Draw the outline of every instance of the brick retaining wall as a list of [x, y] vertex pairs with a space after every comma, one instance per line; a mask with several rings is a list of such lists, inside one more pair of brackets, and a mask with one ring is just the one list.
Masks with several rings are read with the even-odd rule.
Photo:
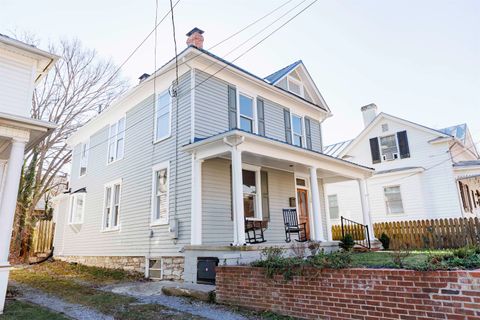
[[480, 270], [470, 271], [439, 271], [423, 272], [407, 270], [385, 269], [344, 269], [340, 270], [326, 269], [322, 270], [310, 268], [305, 271], [304, 276], [298, 276], [290, 281], [284, 281], [281, 274], [272, 279], [266, 279], [263, 269], [243, 266], [222, 266], [217, 268], [216, 283], [217, 302], [239, 306], [261, 311], [268, 310], [278, 313], [306, 319], [467, 319], [480, 319]]

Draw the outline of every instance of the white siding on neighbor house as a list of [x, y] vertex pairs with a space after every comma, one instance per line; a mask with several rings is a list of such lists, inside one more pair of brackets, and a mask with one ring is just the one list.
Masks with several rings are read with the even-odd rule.
[[18, 54], [14, 55], [3, 49], [0, 49], [0, 112], [26, 117], [30, 117], [30, 113], [34, 84], [34, 80], [36, 64], [36, 60], [26, 57], [22, 57]]
[[[191, 155], [178, 151], [178, 176], [177, 187], [175, 177], [176, 167], [175, 138], [177, 131], [175, 124], [176, 114], [175, 99], [172, 109], [172, 137], [153, 145], [154, 119], [153, 94], [126, 113], [125, 149], [124, 158], [107, 165], [108, 133], [108, 125], [91, 136], [87, 174], [78, 178], [79, 166], [79, 146], [74, 148], [73, 153], [71, 187], [73, 191], [85, 187], [87, 190], [84, 223], [77, 226], [65, 225], [63, 230], [56, 230], [64, 235], [62, 255], [125, 256], [176, 255], [182, 246], [190, 242], [191, 172]], [[179, 227], [179, 240], [174, 241], [167, 225], [150, 227], [151, 220], [152, 166], [169, 160], [170, 167], [169, 176], [169, 196], [170, 222], [177, 218]], [[116, 231], [102, 232], [102, 225], [104, 194], [104, 184], [122, 178], [119, 219], [120, 229]], [[178, 147], [190, 142], [190, 72], [180, 77], [179, 98], [179, 116]], [[58, 219], [68, 220], [68, 209]], [[55, 247], [55, 254], [61, 253]], [[154, 231], [151, 239], [150, 230]]]
[[[449, 146], [448, 142], [433, 144], [427, 142], [439, 136], [432, 132], [426, 132], [414, 126], [407, 126], [396, 121], [386, 120], [381, 121], [360, 141], [349, 151], [347, 160], [375, 168], [376, 172], [390, 169], [409, 167], [422, 167], [428, 170], [416, 174], [408, 173], [389, 174], [384, 177], [377, 176], [368, 180], [372, 218], [374, 222], [423, 219], [429, 219], [461, 216], [459, 201], [450, 158], [448, 151]], [[407, 131], [410, 153], [410, 158], [384, 162], [377, 164], [372, 164], [369, 139], [396, 133], [403, 130]], [[340, 213], [354, 217], [362, 217], [360, 203], [357, 199], [358, 189], [348, 183], [339, 183], [326, 186], [329, 194], [338, 194]], [[393, 186], [400, 185], [405, 214], [387, 215], [383, 191], [383, 186]], [[382, 132], [382, 124], [388, 124], [389, 132]]]

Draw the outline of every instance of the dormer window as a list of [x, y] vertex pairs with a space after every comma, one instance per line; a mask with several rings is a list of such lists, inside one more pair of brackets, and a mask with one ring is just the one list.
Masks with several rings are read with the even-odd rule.
[[293, 93], [301, 97], [304, 97], [304, 88], [300, 80], [298, 80], [291, 76], [288, 76], [287, 80], [288, 90]]

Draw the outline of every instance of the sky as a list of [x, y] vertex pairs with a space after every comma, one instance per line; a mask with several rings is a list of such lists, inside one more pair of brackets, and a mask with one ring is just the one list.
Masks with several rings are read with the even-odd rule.
[[[234, 63], [253, 73], [263, 77], [297, 60], [302, 59], [334, 115], [323, 124], [324, 143], [328, 144], [353, 138], [364, 128], [360, 108], [374, 102], [380, 110], [436, 129], [467, 122], [475, 141], [480, 140], [480, 24], [480, 1], [476, 0], [389, 0], [319, 0], [298, 17]], [[89, 0], [77, 1], [55, 0], [0, 0], [0, 33], [7, 34], [29, 32], [42, 40], [39, 48], [45, 48], [48, 42], [64, 38], [79, 38], [86, 47], [96, 49], [99, 55], [120, 65], [153, 28], [155, 23], [155, 0]], [[204, 30], [205, 49], [230, 36], [288, 0], [181, 0], [174, 10], [178, 51], [185, 48], [186, 33], [194, 27]], [[211, 51], [221, 57], [264, 27], [273, 22], [272, 26], [225, 58], [232, 61], [312, 0], [307, 0], [282, 19], [278, 17], [305, 0], [291, 0], [286, 5], [270, 16]], [[152, 35], [122, 69], [122, 75], [135, 83], [140, 75], [154, 71], [154, 38]], [[157, 65], [161, 65], [174, 56], [171, 20], [169, 16], [157, 29]], [[169, 0], [158, 0], [158, 13], [159, 19], [169, 11]]]

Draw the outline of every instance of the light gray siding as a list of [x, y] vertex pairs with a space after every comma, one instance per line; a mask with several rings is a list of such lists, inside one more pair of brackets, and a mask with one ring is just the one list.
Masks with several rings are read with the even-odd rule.
[[279, 140], [285, 142], [286, 140], [285, 131], [284, 112], [284, 108], [280, 105], [275, 103], [268, 100], [264, 100], [265, 118], [265, 132], [267, 137]]
[[[191, 156], [175, 149], [190, 142], [190, 72], [181, 75], [178, 93], [178, 118], [175, 98], [173, 99], [171, 123], [172, 133], [169, 138], [153, 145], [154, 119], [153, 94], [126, 113], [125, 147], [124, 158], [107, 165], [108, 125], [90, 137], [90, 149], [86, 176], [78, 178], [79, 148], [75, 146], [73, 153], [71, 187], [73, 191], [83, 187], [87, 189], [84, 224], [76, 226], [67, 226], [62, 230], [64, 237], [63, 255], [97, 255], [106, 256], [125, 255], [129, 256], [177, 254], [180, 247], [190, 242], [191, 170]], [[169, 194], [170, 222], [177, 218], [179, 229], [179, 241], [173, 239], [167, 225], [151, 227], [152, 167], [157, 164], [168, 160], [170, 165], [169, 180]], [[122, 185], [119, 220], [120, 231], [101, 232], [103, 210], [104, 184], [117, 179], [122, 179]], [[66, 222], [68, 218], [66, 213], [62, 218]], [[150, 229], [154, 231], [150, 238]]]

